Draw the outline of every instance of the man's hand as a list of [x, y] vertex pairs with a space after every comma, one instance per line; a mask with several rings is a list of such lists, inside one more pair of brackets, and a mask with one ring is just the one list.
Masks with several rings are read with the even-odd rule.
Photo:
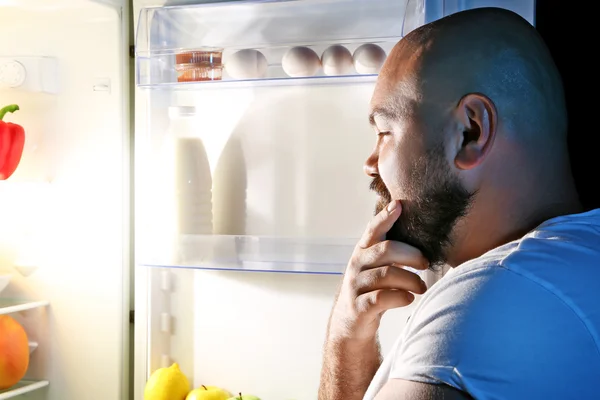
[[423, 294], [426, 290], [426, 285], [418, 275], [402, 268], [408, 266], [417, 269], [426, 269], [429, 264], [418, 249], [403, 243], [385, 240], [385, 235], [401, 214], [400, 202], [394, 201], [373, 219], [357, 245], [347, 267], [329, 320], [318, 400], [358, 400], [362, 399], [381, 362], [377, 333], [382, 315], [387, 310], [408, 305], [415, 299], [413, 293]]
[[406, 306], [414, 300], [413, 293], [422, 294], [427, 290], [425, 282], [416, 274], [401, 267], [406, 266], [421, 270], [427, 269], [428, 262], [418, 249], [403, 243], [385, 240], [385, 235], [401, 214], [401, 204], [394, 200], [371, 221], [355, 249], [346, 269], [341, 288], [331, 316], [329, 331], [329, 339], [371, 340], [376, 336], [383, 313], [390, 309]]

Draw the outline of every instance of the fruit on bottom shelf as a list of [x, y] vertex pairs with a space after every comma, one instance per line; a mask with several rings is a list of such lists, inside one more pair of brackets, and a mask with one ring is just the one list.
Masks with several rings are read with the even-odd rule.
[[29, 364], [29, 347], [27, 334], [22, 326], [14, 319], [7, 315], [0, 315], [0, 390], [12, 387], [22, 379], [27, 371]]
[[227, 400], [233, 395], [225, 389], [215, 386], [207, 386], [203, 385], [191, 391], [187, 396], [185, 400]]
[[144, 400], [185, 400], [190, 390], [190, 385], [188, 379], [181, 371], [177, 363], [173, 363], [170, 367], [160, 368], [154, 371], [146, 383], [144, 393]]
[[242, 394], [241, 391], [238, 395], [231, 397], [228, 399], [226, 400], [262, 400], [256, 396], [248, 394]]

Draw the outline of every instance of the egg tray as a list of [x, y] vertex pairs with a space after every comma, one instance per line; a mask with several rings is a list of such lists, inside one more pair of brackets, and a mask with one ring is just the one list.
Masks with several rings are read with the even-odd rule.
[[[377, 74], [384, 62], [387, 55], [384, 49], [375, 43], [364, 43], [355, 49], [352, 54], [346, 46], [339, 44], [330, 45], [322, 53], [320, 57], [315, 50], [307, 46], [296, 46], [287, 49], [281, 58], [281, 63], [277, 64], [288, 77], [310, 77], [322, 75], [329, 76]], [[245, 49], [239, 50], [230, 55], [223, 65], [223, 49], [206, 47], [200, 49], [188, 50], [175, 54], [175, 66], [178, 82], [186, 82], [222, 80], [225, 72], [230, 80], [259, 79], [267, 78], [268, 67], [276, 66], [274, 64], [269, 65], [264, 54], [257, 49]]]

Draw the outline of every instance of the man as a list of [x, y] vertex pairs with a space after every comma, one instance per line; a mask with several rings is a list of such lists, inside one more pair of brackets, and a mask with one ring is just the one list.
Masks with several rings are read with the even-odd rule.
[[[364, 166], [379, 197], [376, 213], [350, 259], [329, 321], [319, 396], [319, 400], [466, 399], [598, 399], [597, 383], [600, 376], [600, 210], [583, 211], [574, 187], [566, 144], [567, 121], [561, 80], [548, 51], [535, 29], [519, 16], [504, 9], [484, 8], [457, 13], [413, 30], [394, 47], [380, 73], [371, 103], [371, 122], [376, 133], [376, 147]], [[403, 331], [383, 363], [376, 334], [384, 311], [412, 303], [416, 295], [422, 295]], [[400, 267], [420, 269], [449, 267], [449, 271], [429, 289], [417, 275]]]

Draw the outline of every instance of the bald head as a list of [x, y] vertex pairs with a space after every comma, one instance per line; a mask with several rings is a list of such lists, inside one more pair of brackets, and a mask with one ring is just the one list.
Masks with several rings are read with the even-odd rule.
[[394, 47], [381, 71], [374, 99], [375, 105], [387, 104], [398, 113], [407, 112], [412, 108], [428, 121], [441, 116], [469, 93], [480, 93], [489, 98], [496, 108], [499, 127], [505, 134], [534, 140], [542, 136], [548, 139], [552, 137], [565, 138], [567, 120], [562, 85], [559, 74], [548, 50], [534, 27], [516, 13], [500, 8], [479, 8], [453, 14], [413, 30]]

